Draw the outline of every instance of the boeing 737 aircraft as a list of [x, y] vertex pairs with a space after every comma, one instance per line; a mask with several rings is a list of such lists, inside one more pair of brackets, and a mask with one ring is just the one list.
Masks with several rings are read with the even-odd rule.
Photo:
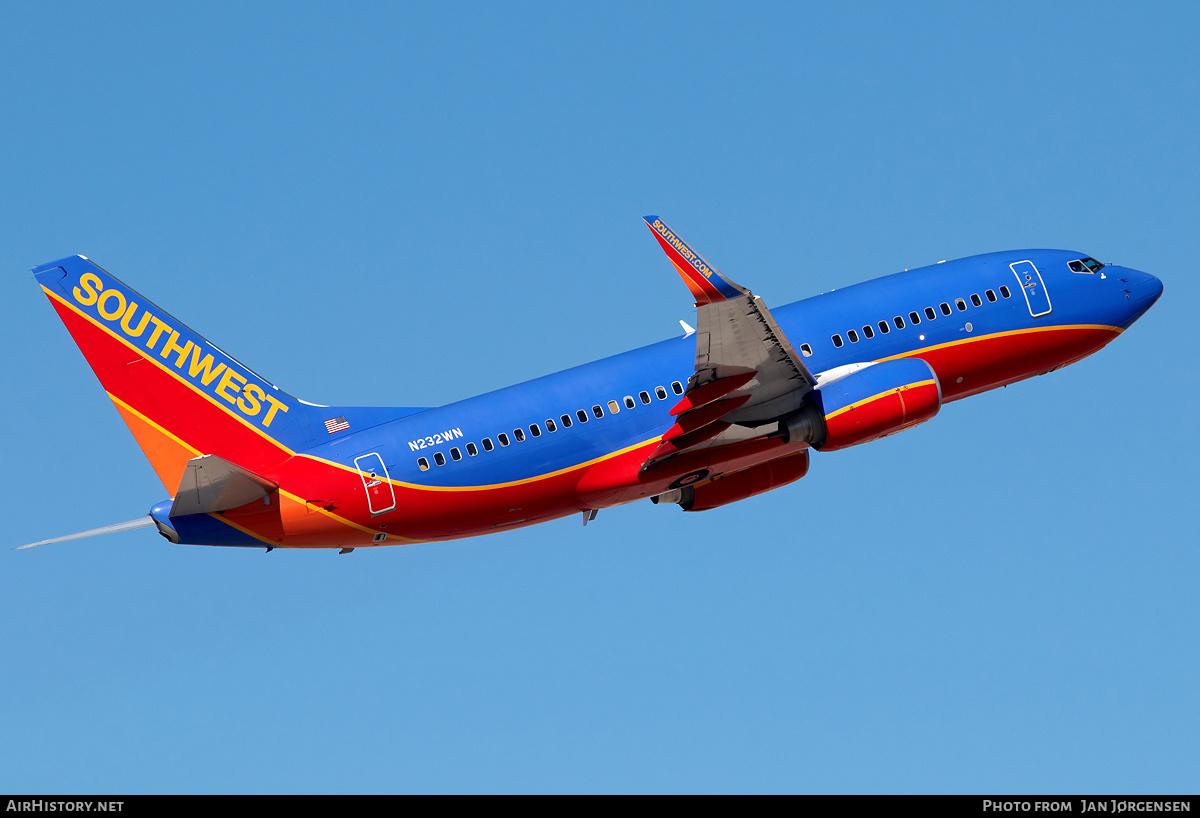
[[833, 451], [882, 438], [930, 420], [943, 404], [1066, 366], [1101, 349], [1136, 321], [1162, 295], [1162, 283], [1151, 275], [1063, 250], [1023, 250], [987, 254], [898, 273], [770, 310], [763, 300], [718, 271], [654, 215], [644, 219], [695, 299], [696, 327], [680, 337], [439, 408], [327, 407], [299, 400], [250, 369], [81, 255], [35, 267], [34, 274], [170, 495], [143, 519], [45, 542], [151, 525], [174, 544], [342, 549], [464, 538], [579, 514], [586, 524], [599, 510], [645, 498], [695, 511], [714, 509], [793, 482], [808, 474], [810, 450]]

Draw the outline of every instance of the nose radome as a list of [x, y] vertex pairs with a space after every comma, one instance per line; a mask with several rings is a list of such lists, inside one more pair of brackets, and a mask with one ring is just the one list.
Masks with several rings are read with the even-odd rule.
[[1144, 303], [1146, 309], [1153, 305], [1163, 293], [1163, 284], [1158, 278], [1150, 274], [1135, 270], [1127, 269], [1131, 293], [1131, 301]]
[[1129, 268], [1118, 268], [1114, 271], [1123, 280], [1125, 293], [1131, 314], [1125, 326], [1132, 324], [1154, 305], [1161, 296], [1164, 288], [1161, 280], [1150, 274]]
[[1147, 280], [1138, 286], [1138, 288], [1142, 294], [1143, 299], [1147, 300], [1146, 309], [1152, 306], [1162, 295], [1164, 288], [1162, 282], [1155, 276], [1145, 273]]

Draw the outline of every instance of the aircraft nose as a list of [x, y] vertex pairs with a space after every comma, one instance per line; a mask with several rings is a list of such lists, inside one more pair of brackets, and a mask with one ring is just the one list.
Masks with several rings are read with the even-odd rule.
[[1163, 284], [1158, 278], [1150, 274], [1129, 268], [1118, 268], [1117, 271], [1122, 283], [1127, 304], [1131, 313], [1126, 324], [1128, 326], [1138, 319], [1156, 303], [1163, 293]]
[[1164, 290], [1162, 282], [1155, 276], [1148, 274], [1144, 274], [1147, 278], [1141, 284], [1137, 285], [1141, 298], [1146, 304], [1147, 309], [1155, 303], [1161, 296]]

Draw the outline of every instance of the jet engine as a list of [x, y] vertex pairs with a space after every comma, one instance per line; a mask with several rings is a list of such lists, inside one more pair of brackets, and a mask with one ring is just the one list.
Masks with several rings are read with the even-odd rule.
[[826, 384], [813, 391], [801, 410], [780, 421], [779, 433], [790, 442], [803, 441], [820, 451], [836, 450], [872, 441], [918, 425], [930, 419], [939, 411], [942, 400], [940, 385], [932, 368], [921, 358], [906, 358], [873, 364]]
[[798, 480], [807, 474], [809, 466], [809, 457], [807, 449], [729, 474], [707, 483], [683, 487], [659, 496], [651, 498], [654, 503], [678, 503], [684, 511], [703, 511], [739, 501]]

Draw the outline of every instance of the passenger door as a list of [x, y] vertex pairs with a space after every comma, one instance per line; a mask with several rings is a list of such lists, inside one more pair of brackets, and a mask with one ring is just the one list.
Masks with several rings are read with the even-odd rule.
[[1025, 299], [1031, 316], [1036, 318], [1050, 313], [1052, 309], [1051, 304], [1040, 273], [1031, 261], [1025, 260], [1010, 264], [1010, 267], [1017, 278], [1020, 286], [1025, 295]]

